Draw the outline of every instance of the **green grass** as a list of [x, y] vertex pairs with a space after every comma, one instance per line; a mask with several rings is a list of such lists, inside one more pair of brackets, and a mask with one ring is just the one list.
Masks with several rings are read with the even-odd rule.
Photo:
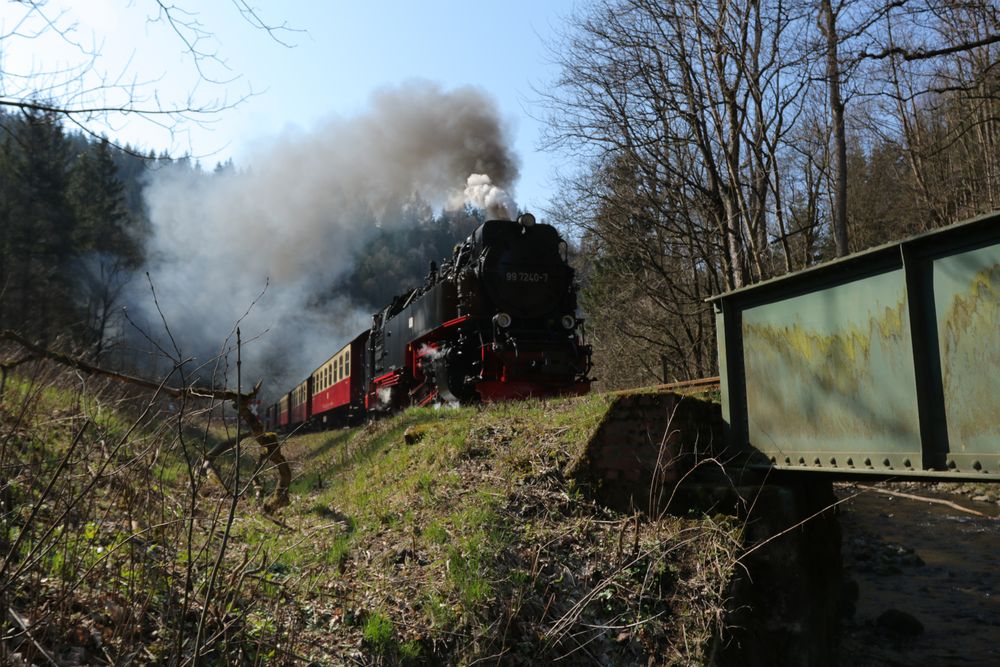
[[423, 538], [434, 544], [445, 544], [450, 539], [450, 535], [444, 525], [439, 520], [431, 520], [423, 530]]
[[[351, 530], [324, 532], [308, 542], [309, 547], [286, 550], [284, 558], [319, 582], [332, 573], [344, 573], [349, 579], [368, 578], [387, 566], [404, 568], [416, 557], [436, 573], [419, 582], [410, 602], [422, 612], [428, 624], [443, 632], [473, 621], [502, 591], [511, 588], [510, 578], [503, 573], [504, 561], [511, 558], [524, 531], [501, 511], [509, 487], [542, 468], [565, 466], [580, 456], [611, 402], [606, 397], [594, 396], [574, 401], [528, 402], [492, 406], [488, 408], [414, 409], [358, 429], [303, 435], [289, 439], [284, 452], [304, 468], [293, 490], [306, 511], [301, 517], [307, 525], [350, 516]], [[366, 546], [374, 543], [388, 553], [374, 564], [366, 563]], [[476, 468], [489, 466], [491, 476], [482, 478]]]
[[363, 630], [363, 636], [365, 643], [377, 652], [385, 652], [395, 645], [395, 635], [392, 621], [382, 613], [377, 611], [370, 614], [366, 619]]
[[[592, 588], [610, 576], [613, 581], [579, 622], [596, 626], [633, 623], [665, 611], [663, 601], [643, 598], [650, 581], [669, 583], [698, 580], [691, 597], [713, 586], [711, 563], [677, 566], [666, 551], [681, 529], [672, 519], [645, 529], [637, 543], [654, 554], [616, 572], [632, 546], [631, 519], [597, 507], [574, 482], [574, 467], [586, 458], [587, 446], [615, 397], [594, 395], [572, 400], [532, 401], [455, 409], [412, 409], [358, 428], [294, 434], [281, 447], [293, 470], [291, 504], [274, 517], [263, 516], [251, 489], [242, 502], [230, 534], [228, 583], [245, 576], [247, 598], [228, 600], [228, 613], [245, 613], [245, 633], [261, 643], [258, 657], [269, 658], [269, 642], [296, 623], [306, 650], [338, 646], [318, 663], [332, 661], [347, 644], [390, 663], [464, 662], [517, 650], [525, 660], [553, 660], [568, 649], [561, 636], [547, 637], [546, 630]], [[201, 596], [224, 522], [211, 517], [213, 507], [229, 507], [223, 487], [211, 473], [199, 477], [200, 512], [194, 530], [203, 550], [165, 549], [160, 582], [120, 561], [99, 572], [109, 591], [145, 588], [161, 598], [192, 565], [198, 573], [192, 585]], [[185, 513], [183, 492], [192, 479], [169, 420], [138, 428], [126, 451], [156, 452], [147, 484], [167, 494], [180, 489], [180, 500], [166, 503], [170, 512]], [[62, 540], [69, 546], [54, 551], [46, 567], [63, 578], [83, 565], [94, 565], [97, 552], [126, 533], [88, 519]], [[48, 426], [44, 440], [28, 443], [40, 451], [58, 451], [79, 421], [52, 418], [72, 402], [60, 391], [48, 390], [31, 419]], [[227, 436], [217, 425], [186, 430], [194, 462], [200, 467], [200, 452]], [[98, 402], [88, 412], [100, 416], [107, 439], [131, 425], [124, 414]], [[245, 481], [256, 464], [257, 447], [248, 441], [240, 461]], [[705, 611], [693, 597], [676, 606], [692, 619]], [[250, 607], [250, 602], [289, 610], [283, 619]], [[216, 459], [216, 466], [226, 474], [235, 462], [232, 451]], [[265, 498], [275, 479], [266, 471], [258, 493]], [[8, 494], [30, 504], [31, 494], [13, 485]], [[689, 557], [710, 559], [712, 551], [702, 543]], [[708, 534], [723, 533], [695, 519], [691, 523]], [[111, 509], [97, 502], [94, 517]]]
[[326, 551], [323, 557], [324, 563], [333, 567], [337, 573], [343, 572], [345, 566], [350, 553], [351, 539], [350, 535], [342, 535], [334, 539], [332, 544]]

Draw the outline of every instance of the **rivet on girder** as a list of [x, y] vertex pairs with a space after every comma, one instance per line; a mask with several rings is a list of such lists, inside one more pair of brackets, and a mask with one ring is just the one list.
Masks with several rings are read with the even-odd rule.
[[980, 461], [974, 461], [972, 465], [973, 468], [977, 471], [981, 471], [983, 466], [982, 465]]
[[870, 467], [872, 467], [872, 463], [870, 458], [866, 458], [864, 462], [865, 466]]
[[887, 458], [883, 460], [883, 465], [886, 467], [891, 467], [891, 463], [890, 459]]
[[837, 462], [835, 458], [831, 457], [829, 461], [830, 465], [835, 466], [837, 465]]

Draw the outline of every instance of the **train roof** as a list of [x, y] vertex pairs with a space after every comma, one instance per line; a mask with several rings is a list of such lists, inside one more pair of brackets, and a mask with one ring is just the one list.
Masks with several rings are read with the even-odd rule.
[[336, 357], [342, 353], [352, 345], [353, 340], [339, 348], [318, 366], [313, 370], [311, 374], [315, 374], [318, 370], [332, 361]]

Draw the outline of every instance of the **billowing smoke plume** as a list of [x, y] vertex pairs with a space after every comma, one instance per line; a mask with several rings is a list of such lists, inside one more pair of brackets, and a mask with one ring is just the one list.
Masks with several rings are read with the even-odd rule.
[[[245, 368], [252, 377], [265, 376], [277, 383], [304, 377], [340, 344], [369, 325], [370, 313], [359, 311], [348, 295], [330, 297], [330, 286], [351, 269], [355, 254], [376, 228], [391, 229], [407, 202], [417, 197], [438, 206], [463, 202], [512, 214], [512, 200], [504, 193], [517, 179], [517, 166], [504, 125], [493, 100], [472, 87], [446, 91], [429, 82], [412, 82], [374, 94], [368, 113], [353, 118], [332, 120], [312, 133], [288, 133], [257, 154], [246, 171], [227, 170], [209, 176], [187, 168], [168, 168], [156, 173], [144, 192], [153, 228], [147, 265], [165, 316], [184, 353], [206, 359], [217, 353], [236, 323], [269, 281], [268, 289], [242, 324], [244, 339], [255, 338], [244, 349]], [[131, 296], [134, 303], [150, 303], [148, 292]], [[147, 321], [160, 319], [147, 308]], [[275, 378], [279, 367], [288, 374]]]
[[512, 219], [516, 212], [516, 206], [514, 200], [504, 189], [493, 184], [492, 180], [488, 174], [471, 174], [468, 178], [464, 191], [449, 203], [453, 206], [458, 207], [467, 203], [486, 212], [488, 217], [494, 219]]

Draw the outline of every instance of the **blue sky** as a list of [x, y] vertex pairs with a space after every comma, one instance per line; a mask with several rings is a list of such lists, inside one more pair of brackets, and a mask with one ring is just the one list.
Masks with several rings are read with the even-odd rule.
[[[521, 160], [521, 177], [516, 189], [518, 202], [524, 208], [538, 210], [551, 196], [556, 157], [538, 150], [540, 123], [531, 117], [542, 116], [533, 88], [545, 88], [557, 74], [546, 48], [578, 1], [568, 0], [461, 3], [441, 0], [365, 2], [285, 2], [259, 0], [255, 5], [264, 19], [307, 31], [280, 34], [295, 47], [285, 48], [243, 22], [230, 2], [178, 4], [198, 10], [198, 19], [213, 36], [202, 44], [226, 60], [229, 72], [207, 63], [208, 71], [219, 78], [240, 77], [226, 85], [199, 84], [177, 38], [162, 24], [147, 23], [154, 3], [150, 0], [51, 1], [52, 14], [62, 5], [69, 10], [63, 20], [75, 22], [74, 38], [100, 49], [102, 71], [135, 73], [164, 102], [185, 100], [192, 89], [196, 97], [237, 99], [251, 87], [257, 94], [235, 108], [217, 115], [205, 126], [186, 125], [171, 137], [158, 128], [131, 120], [114, 122], [110, 134], [145, 147], [198, 154], [208, 166], [230, 157], [245, 167], [254, 145], [291, 128], [307, 130], [329, 115], [351, 116], [363, 110], [372, 91], [412, 78], [428, 79], [450, 87], [474, 84], [496, 99], [504, 117], [512, 124], [516, 151]], [[49, 42], [37, 40], [7, 45], [4, 67], [40, 70], [73, 62], [74, 52]], [[9, 27], [14, 17], [10, 2], [0, 5], [0, 23]]]

